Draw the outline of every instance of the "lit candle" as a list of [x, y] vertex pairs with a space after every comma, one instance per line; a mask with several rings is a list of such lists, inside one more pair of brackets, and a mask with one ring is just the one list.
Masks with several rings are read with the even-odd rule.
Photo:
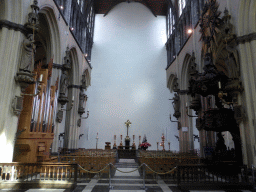
[[219, 80], [218, 84], [220, 90], [221, 88], [221, 82]]
[[42, 82], [43, 78], [43, 74], [40, 74], [39, 81], [40, 82]]

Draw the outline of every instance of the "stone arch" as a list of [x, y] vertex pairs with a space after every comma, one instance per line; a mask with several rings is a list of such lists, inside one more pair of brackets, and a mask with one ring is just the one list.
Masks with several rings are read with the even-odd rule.
[[[247, 118], [246, 122], [240, 124], [240, 129], [242, 142], [243, 154], [244, 163], [250, 165], [256, 163], [256, 159], [254, 157], [256, 153], [255, 148], [256, 145], [255, 140], [255, 134], [253, 118], [254, 120], [256, 116], [255, 110], [256, 108], [256, 100], [255, 96], [256, 92], [256, 77], [255, 79], [256, 68], [255, 64], [256, 60], [255, 54], [256, 48], [255, 40], [250, 40], [245, 38], [245, 41], [240, 43], [238, 46], [240, 63], [241, 63], [241, 78], [243, 83], [244, 89], [244, 93], [242, 93], [240, 100], [241, 105], [246, 109]], [[238, 16], [237, 35], [246, 37], [250, 34], [255, 33], [256, 29], [255, 23], [256, 21], [256, 14], [255, 16], [256, 8], [256, 2], [253, 0], [241, 0], [239, 3]]]
[[78, 85], [80, 84], [81, 76], [80, 78], [81, 74], [81, 73], [79, 69], [79, 64], [78, 55], [77, 51], [75, 47], [71, 47], [70, 49], [72, 64], [72, 83]]
[[[79, 99], [75, 99], [73, 106], [71, 110], [67, 111], [66, 115], [65, 124], [65, 141], [64, 148], [69, 150], [76, 149], [77, 147], [77, 139], [75, 138], [78, 138], [79, 129], [77, 125], [78, 113], [78, 107]], [[76, 48], [71, 46], [70, 51], [71, 63], [71, 67], [69, 85], [81, 85], [81, 74], [79, 64], [78, 54]], [[74, 88], [73, 89], [72, 86], [68, 89], [68, 95], [69, 101], [71, 101], [73, 96], [75, 97], [73, 98], [79, 98], [78, 94], [79, 96], [80, 89]], [[67, 108], [70, 109], [71, 107], [71, 102], [67, 103]]]
[[53, 58], [54, 56], [54, 63], [61, 63], [62, 60], [61, 55], [61, 48], [60, 37], [60, 33], [57, 20], [53, 8], [49, 5], [45, 4], [47, 5], [43, 5], [40, 7], [40, 11], [39, 13], [43, 14], [45, 16], [49, 29], [50, 34], [49, 35], [49, 41], [51, 42], [50, 47], [50, 54]]
[[[87, 90], [87, 87], [89, 87], [91, 82], [89, 81], [91, 80], [90, 73], [88, 69], [89, 68], [86, 68], [83, 73], [83, 76], [85, 77], [83, 77], [85, 81], [85, 84], [84, 84]], [[82, 80], [83, 82], [83, 79]]]
[[[169, 89], [171, 93], [173, 92], [175, 88], [173, 88], [177, 85], [174, 84], [178, 84], [178, 80], [176, 75], [175, 74], [171, 74], [169, 77], [167, 85], [168, 90]], [[178, 85], [176, 86], [178, 87]]]
[[256, 25], [255, 27], [256, 17], [255, 13], [256, 11], [256, 2], [252, 0], [241, 0], [240, 3], [239, 10], [238, 27], [238, 36], [240, 36], [248, 34], [256, 31]]
[[[119, 4], [121, 3], [125, 3], [122, 1], [118, 2], [120, 1], [113, 3], [110, 7], [106, 12], [104, 15], [104, 17], [113, 9]], [[140, 2], [136, 2], [134, 3], [139, 3], [148, 8], [152, 14], [156, 17], [156, 15], [154, 11], [147, 3]], [[129, 3], [131, 2], [129, 1], [128, 1]]]
[[182, 76], [181, 83], [181, 89], [186, 89], [188, 88], [188, 84], [189, 76], [188, 72], [191, 58], [191, 55], [187, 53], [184, 58], [184, 59], [181, 72], [181, 78]]
[[[180, 96], [183, 103], [181, 103], [181, 110], [182, 116], [181, 118], [182, 126], [187, 127], [188, 127], [188, 133], [182, 132], [182, 137], [187, 138], [184, 140], [188, 141], [187, 146], [183, 146], [188, 149], [185, 150], [193, 150], [194, 148], [194, 144], [193, 135], [194, 131], [193, 118], [188, 117], [187, 114], [186, 108], [188, 104], [191, 100], [191, 98], [189, 95], [183, 94]], [[191, 55], [187, 53], [184, 58], [182, 67], [181, 72], [181, 78], [180, 83], [181, 81], [180, 89], [183, 90], [188, 90], [189, 85], [189, 81], [190, 75], [189, 76], [190, 67], [193, 61], [194, 57]], [[191, 114], [193, 113], [191, 109], [188, 108], [188, 113]]]
[[[57, 17], [55, 14], [54, 7], [49, 4], [41, 4], [41, 6], [39, 1], [39, 5], [40, 9], [39, 14], [45, 19], [48, 30], [46, 41], [44, 46], [47, 48], [47, 55], [46, 62], [49, 63], [50, 59], [53, 59], [53, 63], [57, 63], [58, 64], [62, 63], [61, 43], [60, 36], [60, 32], [58, 24]], [[53, 151], [57, 152], [58, 145], [59, 125], [59, 124], [55, 122], [54, 135], [54, 139], [52, 145], [52, 153]], [[60, 70], [52, 69], [52, 72], [51, 85], [54, 85], [58, 80], [58, 76], [60, 76]], [[54, 121], [56, 121], [56, 118], [54, 118]], [[58, 112], [56, 111], [55, 115]]]

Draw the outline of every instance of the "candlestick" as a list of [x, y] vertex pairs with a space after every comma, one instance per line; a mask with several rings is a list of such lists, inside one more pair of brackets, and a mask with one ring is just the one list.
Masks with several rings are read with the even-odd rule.
[[164, 152], [165, 150], [164, 140], [165, 140], [164, 134], [163, 132], [161, 139], [162, 137], [162, 142], [161, 142], [163, 149]]
[[120, 145], [121, 147], [122, 145], [122, 135], [120, 135], [121, 140]]
[[134, 142], [135, 138], [135, 135], [133, 135], [133, 142], [132, 146], [135, 147], [135, 140]]
[[40, 82], [42, 82], [43, 78], [43, 74], [40, 74], [39, 81]]
[[140, 149], [141, 141], [141, 136], [139, 134], [139, 142], [138, 149]]
[[116, 135], [114, 135], [114, 142], [113, 149], [116, 149]]
[[97, 131], [96, 142], [96, 151], [97, 149], [98, 141], [99, 137], [98, 139], [98, 133]]

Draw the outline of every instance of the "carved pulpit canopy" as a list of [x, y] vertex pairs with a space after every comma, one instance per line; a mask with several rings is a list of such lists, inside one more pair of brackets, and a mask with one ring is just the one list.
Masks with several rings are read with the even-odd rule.
[[225, 9], [223, 18], [219, 17], [221, 13], [218, 9], [219, 6], [216, 0], [209, 0], [205, 3], [202, 14], [199, 21], [200, 23], [201, 40], [203, 43], [202, 53], [204, 57], [204, 73], [198, 73], [195, 68], [190, 70], [191, 79], [189, 83], [190, 85], [189, 91], [193, 97], [196, 93], [202, 96], [213, 95], [218, 95], [220, 89], [229, 93], [234, 97], [237, 93], [242, 91], [240, 80], [240, 69], [239, 65], [238, 54], [235, 48], [236, 44], [236, 36], [233, 32], [233, 26], [230, 22], [231, 17], [228, 13], [227, 9]]
[[223, 72], [219, 72], [216, 67], [213, 63], [212, 61], [212, 57], [210, 53], [207, 53], [204, 59], [204, 72], [202, 73], [198, 73], [190, 78], [189, 83], [189, 92], [193, 97], [197, 94], [201, 95], [204, 97], [210, 95], [216, 95], [219, 91], [218, 82], [220, 81], [224, 85], [228, 82], [228, 78]]
[[220, 32], [220, 30], [219, 28], [222, 22], [222, 21], [219, 17], [221, 13], [218, 9], [219, 6], [216, 0], [208, 0], [208, 2], [206, 2], [204, 6], [203, 11], [199, 20], [199, 24], [200, 28], [201, 36], [200, 40], [203, 41], [203, 47], [204, 53], [211, 52], [213, 46], [216, 40], [216, 34]]

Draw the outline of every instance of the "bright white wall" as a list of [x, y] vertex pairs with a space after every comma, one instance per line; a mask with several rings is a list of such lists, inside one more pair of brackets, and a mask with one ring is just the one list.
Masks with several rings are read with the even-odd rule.
[[172, 107], [170, 99], [171, 95], [166, 86], [166, 73], [167, 59], [165, 46], [166, 38], [166, 28], [165, 24], [166, 20], [164, 16], [155, 17], [148, 8], [139, 3], [131, 2], [133, 3], [121, 3], [112, 9], [106, 17], [102, 15], [96, 15], [94, 39], [91, 62], [93, 67], [91, 77], [91, 86], [87, 91], [88, 98], [87, 105], [90, 111], [90, 117], [86, 120], [82, 120], [82, 124], [81, 131], [84, 135], [79, 142], [79, 147], [84, 148], [96, 148], [96, 134], [99, 133], [99, 139], [98, 148], [104, 148], [105, 142], [109, 141], [113, 147], [113, 136], [117, 134], [117, 144], [120, 144], [120, 135], [126, 136], [126, 128], [124, 124], [128, 119], [132, 122], [131, 128], [129, 130], [129, 136], [136, 135], [135, 141], [138, 146], [138, 136], [146, 134], [148, 142], [152, 144], [151, 150], [155, 150], [157, 141], [161, 142], [161, 134], [167, 132], [167, 142], [171, 140], [171, 150], [178, 150], [178, 142], [174, 135], [178, 135], [177, 127], [176, 123], [170, 124], [169, 115]]

